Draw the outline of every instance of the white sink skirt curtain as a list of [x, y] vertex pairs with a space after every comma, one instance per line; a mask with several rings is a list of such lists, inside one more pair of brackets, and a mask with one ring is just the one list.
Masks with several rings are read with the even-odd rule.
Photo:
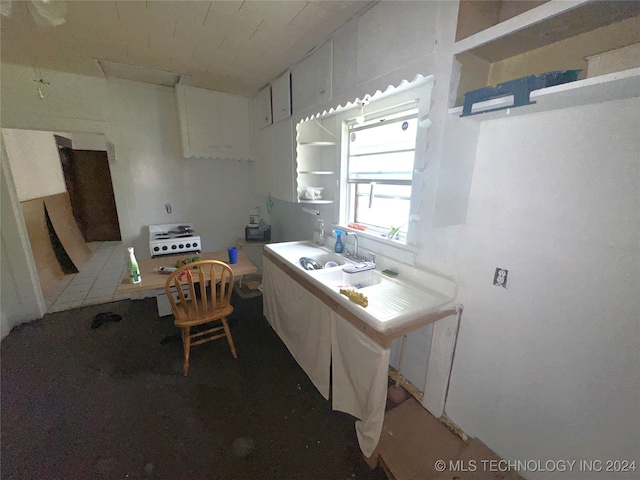
[[298, 284], [266, 258], [263, 258], [264, 315], [290, 351], [294, 358], [307, 374], [313, 383], [325, 399], [329, 399], [330, 387], [331, 339], [331, 310], [322, 302]]
[[[331, 388], [333, 409], [350, 414], [359, 419], [356, 423], [356, 431], [360, 447], [366, 457], [370, 457], [378, 444], [383, 424], [387, 390], [387, 381], [390, 349], [381, 347], [328, 307], [267, 259], [263, 257], [264, 315], [321, 394], [328, 400]], [[330, 385], [330, 372], [333, 378], [333, 385]]]
[[355, 426], [360, 448], [366, 456], [370, 457], [378, 443], [383, 425], [387, 394], [390, 348], [383, 348], [340, 316], [332, 312], [332, 375], [333, 385], [332, 408], [350, 414], [359, 419]]

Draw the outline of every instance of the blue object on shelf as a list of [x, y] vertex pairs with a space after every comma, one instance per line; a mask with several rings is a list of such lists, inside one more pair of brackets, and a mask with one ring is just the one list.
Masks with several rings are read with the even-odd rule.
[[[531, 91], [571, 82], [576, 80], [578, 75], [581, 70], [567, 70], [565, 71], [553, 71], [538, 75], [532, 75], [501, 83], [494, 87], [486, 87], [465, 93], [465, 100], [461, 117], [473, 115], [536, 103], [530, 100], [530, 95]], [[512, 105], [491, 108], [474, 112], [472, 110], [473, 104], [512, 95], [514, 100]]]

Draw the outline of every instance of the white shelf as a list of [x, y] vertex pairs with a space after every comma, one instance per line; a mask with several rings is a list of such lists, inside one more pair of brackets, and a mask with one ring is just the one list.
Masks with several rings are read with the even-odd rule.
[[335, 146], [337, 142], [320, 141], [316, 141], [318, 142], [311, 142], [299, 143], [299, 146], [311, 146], [318, 147]]
[[334, 119], [329, 120], [303, 121], [297, 125], [298, 141], [296, 172], [297, 176], [296, 181], [299, 189], [307, 185], [323, 189], [321, 198], [315, 200], [309, 199], [316, 197], [311, 195], [300, 195], [298, 202], [302, 204], [333, 204], [338, 196], [335, 178], [338, 170], [339, 141], [333, 141], [334, 136], [333, 132], [339, 128]]
[[297, 173], [302, 174], [321, 175], [333, 175], [336, 173], [333, 171], [300, 171]]
[[607, 2], [595, 2], [591, 0], [551, 0], [541, 5], [456, 42], [454, 46], [454, 54], [469, 52], [490, 62], [494, 62], [560, 41], [639, 14], [640, 10], [640, 2], [621, 2], [615, 9]]
[[[632, 69], [577, 81], [532, 91], [530, 97], [534, 104], [467, 116], [462, 118], [481, 121], [518, 116], [553, 110], [640, 96], [640, 68]], [[512, 101], [511, 97], [504, 97], [482, 102], [482, 109], [495, 108], [511, 105]], [[459, 116], [462, 112], [463, 107], [456, 107], [449, 110], [449, 113]]]
[[335, 202], [332, 200], [299, 200], [298, 203], [309, 204], [331, 204]]

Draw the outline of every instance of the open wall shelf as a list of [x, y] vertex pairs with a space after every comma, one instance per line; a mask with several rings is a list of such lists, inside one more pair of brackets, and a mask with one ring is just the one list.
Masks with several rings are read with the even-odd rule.
[[[335, 119], [316, 119], [299, 123], [297, 127], [297, 178], [298, 202], [310, 204], [333, 204], [338, 195], [337, 180], [339, 148], [336, 139], [335, 128]], [[322, 198], [318, 200], [309, 200], [304, 198], [304, 187], [322, 187]]]
[[331, 204], [335, 202], [332, 200], [299, 200], [298, 203], [309, 204]]
[[[586, 79], [533, 91], [530, 98], [535, 104], [521, 106], [505, 110], [501, 110], [468, 116], [464, 118], [482, 121], [530, 114], [540, 112], [553, 110], [640, 96], [640, 68], [628, 70]], [[482, 109], [495, 108], [511, 105], [511, 97], [503, 97], [478, 104]], [[463, 106], [449, 109], [449, 114], [461, 115]]]
[[324, 147], [333, 146], [337, 145], [336, 144], [336, 142], [321, 141], [316, 141], [318, 142], [312, 142], [300, 143], [299, 146]]
[[[640, 15], [640, 2], [632, 1], [610, 2], [598, 2], [591, 0], [568, 1], [560, 0], [551, 0], [539, 6], [487, 28], [457, 42], [454, 47], [454, 54], [469, 52], [490, 62], [495, 62], [533, 50], [633, 17]], [[462, 22], [473, 22], [473, 19], [459, 18], [459, 29]]]
[[[581, 70], [578, 80], [574, 85], [561, 88], [554, 87], [531, 94], [542, 101], [542, 97], [556, 98], [558, 93], [571, 91], [570, 96], [576, 96], [577, 105], [586, 103], [578, 91], [585, 88], [584, 93], [597, 92], [593, 103], [605, 100], [630, 96], [628, 84], [635, 80], [625, 80], [623, 71], [640, 66], [636, 64], [615, 67], [608, 71], [593, 73], [587, 58], [640, 43], [640, 1], [605, 2], [586, 0], [571, 1], [551, 0], [460, 40], [454, 46], [454, 54], [459, 69], [459, 80], [453, 89], [456, 93], [450, 104], [457, 106], [463, 105], [465, 93], [523, 77], [554, 71]], [[466, 29], [465, 22], [478, 23], [476, 18], [463, 18], [463, 14], [471, 15], [475, 8], [486, 8], [496, 2], [470, 2], [473, 6], [460, 10], [458, 28]], [[566, 100], [571, 107], [573, 102], [565, 99], [562, 93], [563, 100], [557, 105], [542, 109], [562, 108]], [[543, 107], [532, 105], [517, 109], [532, 112]], [[611, 77], [602, 74], [616, 73], [616, 69], [620, 71], [621, 77]], [[610, 93], [602, 93], [609, 88], [614, 90]], [[506, 5], [515, 2], [497, 2]], [[595, 77], [599, 74], [606, 78]]]

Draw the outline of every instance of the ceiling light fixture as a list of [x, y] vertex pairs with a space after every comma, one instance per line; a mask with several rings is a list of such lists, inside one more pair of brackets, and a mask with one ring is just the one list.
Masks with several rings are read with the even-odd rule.
[[366, 95], [362, 100], [358, 102], [358, 112], [355, 118], [355, 122], [358, 124], [362, 124], [365, 120], [364, 107], [368, 104], [370, 100], [370, 96]]
[[355, 118], [355, 123], [360, 124], [364, 123], [365, 119], [364, 112], [364, 103], [360, 101], [358, 109], [358, 113]]
[[[59, 26], [65, 23], [65, 16], [67, 12], [67, 5], [66, 1], [56, 0], [30, 0], [27, 7], [35, 22], [40, 26]], [[1, 0], [0, 14], [9, 17], [12, 11], [12, 0]]]

